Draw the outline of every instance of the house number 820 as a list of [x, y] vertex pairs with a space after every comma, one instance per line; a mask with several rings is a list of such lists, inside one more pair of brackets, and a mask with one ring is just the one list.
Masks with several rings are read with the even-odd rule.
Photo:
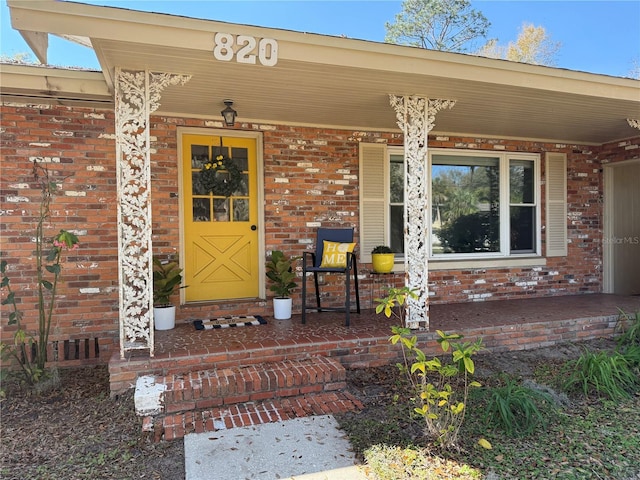
[[[257, 41], [255, 37], [244, 35], [234, 35], [226, 33], [215, 33], [214, 40], [215, 45], [213, 51], [214, 56], [217, 60], [224, 61], [231, 61], [235, 58], [237, 63], [256, 64], [256, 56], [260, 64], [266, 66], [273, 66], [277, 65], [278, 48], [276, 39], [263, 38]], [[254, 53], [257, 45], [257, 55]]]

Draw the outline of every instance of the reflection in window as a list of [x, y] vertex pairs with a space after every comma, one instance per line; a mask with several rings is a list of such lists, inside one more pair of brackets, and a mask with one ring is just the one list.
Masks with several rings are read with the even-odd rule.
[[510, 234], [511, 252], [515, 252], [522, 253], [535, 251], [535, 234], [536, 230], [535, 217], [535, 207], [510, 206]]
[[220, 222], [229, 222], [229, 204], [230, 200], [227, 198], [221, 199], [217, 197], [214, 201], [214, 213], [215, 221]]
[[248, 199], [234, 199], [233, 206], [234, 204], [233, 213], [233, 221], [249, 221], [249, 203]]
[[534, 161], [510, 159], [509, 164], [510, 186], [510, 246], [511, 252], [525, 253], [535, 251], [536, 227], [535, 219], [536, 215], [535, 194], [535, 168]]
[[192, 157], [191, 166], [194, 169], [201, 169], [203, 164], [209, 160], [209, 147], [205, 145], [192, 145], [191, 150], [191, 159]]
[[432, 252], [436, 254], [500, 252], [500, 167], [498, 158], [445, 155], [434, 155], [432, 161], [432, 228], [434, 235], [432, 239]]
[[245, 148], [237, 148], [233, 147], [235, 148], [231, 148], [231, 157], [241, 171], [248, 171], [248, 150]]
[[199, 171], [195, 171], [197, 172], [192, 172], [192, 195], [207, 195], [208, 193], [205, 188], [202, 184], [200, 180]]
[[[540, 192], [539, 157], [534, 154], [516, 154], [474, 151], [463, 152], [440, 149], [429, 152], [430, 182], [428, 196], [431, 208], [430, 255], [441, 258], [460, 258], [485, 255], [489, 256], [538, 253], [540, 240], [539, 199]], [[388, 226], [391, 249], [398, 254], [404, 252], [404, 175], [403, 154], [389, 152]]]
[[210, 206], [209, 199], [203, 198], [193, 198], [193, 222], [206, 222], [211, 220]]
[[392, 154], [390, 157], [390, 203], [389, 207], [390, 223], [390, 247], [394, 253], [404, 253], [404, 160], [403, 155]]

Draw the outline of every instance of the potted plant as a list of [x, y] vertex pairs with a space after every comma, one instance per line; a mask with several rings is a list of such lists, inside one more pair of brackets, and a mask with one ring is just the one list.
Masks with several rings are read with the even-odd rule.
[[385, 245], [381, 245], [373, 248], [372, 253], [372, 263], [374, 272], [379, 273], [388, 273], [392, 271], [394, 266], [395, 259], [395, 255], [391, 249], [391, 248]]
[[271, 283], [270, 290], [276, 294], [273, 300], [274, 310], [274, 318], [282, 320], [291, 318], [292, 304], [291, 291], [297, 287], [297, 283], [295, 281], [296, 275], [293, 269], [292, 263], [301, 257], [287, 257], [282, 251], [273, 250], [270, 258], [266, 263], [266, 274]]
[[157, 330], [166, 330], [174, 328], [175, 324], [175, 305], [171, 304], [170, 297], [176, 293], [179, 289], [187, 287], [181, 285], [182, 279], [182, 270], [178, 265], [178, 260], [161, 261], [160, 258], [153, 256], [153, 292], [154, 314], [154, 325]]

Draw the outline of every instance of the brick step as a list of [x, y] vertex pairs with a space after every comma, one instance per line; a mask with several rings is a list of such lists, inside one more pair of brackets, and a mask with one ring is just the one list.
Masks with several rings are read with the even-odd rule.
[[249, 402], [226, 406], [155, 416], [144, 416], [142, 426], [142, 431], [152, 435], [155, 442], [181, 439], [188, 433], [197, 433], [212, 432], [234, 428], [275, 422], [316, 415], [327, 415], [361, 410], [363, 406], [361, 402], [348, 392], [333, 391], [282, 398], [278, 398], [257, 402]]
[[[252, 408], [245, 405], [259, 405], [262, 413], [254, 412], [252, 421], [259, 423], [281, 419], [294, 418], [288, 411], [292, 410], [299, 416], [349, 410], [353, 409], [353, 402], [340, 392], [346, 387], [346, 371], [339, 361], [327, 357], [320, 356], [300, 359], [200, 371], [183, 374], [148, 376], [138, 378], [134, 399], [137, 414], [143, 417], [143, 431], [155, 431], [155, 438], [177, 438], [185, 434], [176, 432], [208, 431], [219, 428], [224, 424], [226, 428], [239, 425], [252, 425], [246, 420], [234, 420], [230, 425], [228, 420], [241, 416], [242, 410], [231, 410], [232, 406], [241, 405], [248, 411]], [[338, 397], [328, 397], [326, 406], [319, 406], [315, 399], [334, 392]], [[264, 401], [272, 401], [275, 406], [269, 407]], [[270, 416], [269, 411], [282, 412]], [[290, 403], [281, 403], [288, 398], [292, 399]]]

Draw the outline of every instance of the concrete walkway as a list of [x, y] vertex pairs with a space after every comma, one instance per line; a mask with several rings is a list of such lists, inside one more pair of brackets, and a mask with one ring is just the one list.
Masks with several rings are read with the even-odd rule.
[[338, 428], [338, 423], [332, 415], [325, 415], [293, 419], [280, 422], [237, 428], [206, 433], [190, 434], [184, 436], [186, 480], [263, 480], [284, 479], [307, 480], [362, 480], [366, 478], [353, 453], [346, 435]]

